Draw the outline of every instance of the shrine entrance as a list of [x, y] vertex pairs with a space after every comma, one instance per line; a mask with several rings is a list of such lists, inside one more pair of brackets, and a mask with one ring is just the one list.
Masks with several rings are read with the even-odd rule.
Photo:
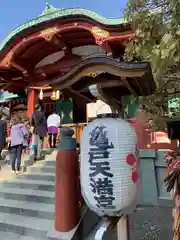
[[44, 101], [40, 101], [40, 103], [42, 107], [42, 109], [45, 114], [46, 118], [52, 113], [56, 111], [56, 102], [55, 101], [45, 100]]

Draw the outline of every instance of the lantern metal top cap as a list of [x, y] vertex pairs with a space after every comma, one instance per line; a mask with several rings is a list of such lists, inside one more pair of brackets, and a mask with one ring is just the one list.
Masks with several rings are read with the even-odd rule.
[[119, 118], [120, 116], [120, 114], [116, 113], [106, 113], [102, 114], [98, 114], [97, 117], [98, 118]]

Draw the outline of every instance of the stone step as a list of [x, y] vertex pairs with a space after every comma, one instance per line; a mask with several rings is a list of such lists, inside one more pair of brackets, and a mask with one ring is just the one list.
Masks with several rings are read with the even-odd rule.
[[47, 240], [47, 238], [40, 238], [29, 236], [25, 236], [17, 234], [5, 232], [4, 231], [0, 231], [0, 234], [1, 240]]
[[49, 160], [56, 160], [57, 152], [58, 151], [54, 151], [50, 154], [45, 156], [45, 161], [46, 159]]
[[17, 178], [21, 179], [25, 179], [38, 180], [51, 181], [55, 181], [55, 172], [53, 173], [36, 172], [35, 172], [27, 172], [21, 175], [17, 176]]
[[44, 162], [44, 166], [56, 166], [56, 161], [54, 160], [45, 160]]
[[56, 168], [56, 162], [51, 160], [49, 161], [39, 161], [30, 167], [51, 167], [54, 168], [52, 167]]
[[6, 188], [1, 186], [0, 189], [0, 198], [10, 199], [17, 200], [33, 202], [41, 202], [49, 204], [53, 204], [54, 202], [55, 193], [54, 192], [46, 191], [33, 190], [16, 188]]
[[56, 157], [52, 156], [53, 155], [49, 155], [44, 157], [46, 158], [42, 161], [48, 162], [52, 161], [50, 162], [56, 162]]
[[[34, 165], [27, 168], [27, 172], [16, 176], [13, 175], [5, 181], [5, 178], [0, 184], [0, 240], [67, 240], [67, 234], [61, 234], [56, 236], [56, 232], [54, 226], [54, 214], [55, 182], [56, 160], [55, 153], [47, 156], [46, 160], [36, 162]], [[11, 169], [9, 173], [11, 176]]]
[[29, 236], [33, 237], [36, 239], [40, 238], [45, 239], [48, 232], [55, 228], [54, 227], [54, 221], [46, 219], [39, 218], [33, 217], [23, 216], [15, 214], [4, 213], [0, 213], [0, 231], [11, 233], [18, 235]]
[[16, 179], [7, 181], [2, 183], [2, 186], [8, 188], [19, 187], [21, 189], [29, 189], [34, 190], [51, 191], [55, 191], [55, 185], [54, 181], [35, 180], [29, 179], [24, 179], [20, 178], [22, 179]]
[[54, 218], [54, 204], [50, 204], [34, 202], [29, 202], [17, 200], [6, 199], [0, 198], [0, 212], [3, 213], [7, 213], [16, 214], [24, 216], [29, 216], [36, 217], [40, 218], [53, 220]]
[[35, 165], [33, 166], [28, 168], [27, 170], [28, 174], [30, 172], [36, 172], [51, 173], [55, 173], [56, 169], [54, 166], [43, 166], [39, 165], [41, 166], [37, 165]]

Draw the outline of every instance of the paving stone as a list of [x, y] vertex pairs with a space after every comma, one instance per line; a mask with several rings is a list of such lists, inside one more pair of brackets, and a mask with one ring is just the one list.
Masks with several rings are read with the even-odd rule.
[[[173, 223], [172, 216], [172, 208], [164, 207], [144, 207], [139, 211], [134, 213], [130, 218], [130, 240], [168, 240], [173, 239], [173, 234], [172, 227]], [[115, 230], [114, 232], [108, 233], [105, 236], [104, 240], [117, 240], [117, 235]]]

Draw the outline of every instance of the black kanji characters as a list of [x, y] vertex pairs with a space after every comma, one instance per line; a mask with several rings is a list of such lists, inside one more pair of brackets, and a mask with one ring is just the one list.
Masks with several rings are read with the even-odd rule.
[[[89, 142], [92, 147], [90, 147], [89, 155], [90, 171], [89, 175], [90, 179], [90, 186], [92, 187], [92, 191], [95, 195], [94, 198], [97, 202], [97, 207], [100, 208], [106, 208], [110, 209], [114, 208], [113, 203], [115, 199], [113, 195], [113, 184], [111, 179], [108, 179], [113, 177], [113, 175], [110, 171], [110, 166], [109, 160], [108, 162], [110, 152], [106, 150], [114, 148], [112, 141], [109, 145], [109, 140], [107, 136], [107, 131], [105, 131], [106, 126], [97, 126], [91, 131], [90, 136], [91, 136]], [[100, 175], [100, 177], [95, 179], [93, 178], [97, 176]], [[102, 177], [105, 176], [104, 178]]]
[[106, 150], [110, 148], [114, 148], [114, 146], [111, 142], [109, 145], [109, 139], [107, 137], [107, 132], [103, 129], [107, 128], [104, 126], [97, 126], [96, 128], [91, 131], [90, 136], [91, 136], [90, 139], [90, 144], [91, 146], [95, 146], [100, 149], [102, 150]]
[[113, 193], [113, 186], [112, 181], [107, 178], [102, 178], [104, 179], [99, 178], [96, 180], [92, 178], [90, 179], [91, 183], [92, 191], [97, 194], [99, 195], [103, 195], [103, 194], [107, 195], [111, 195], [112, 197]]
[[97, 202], [97, 205], [95, 205], [99, 208], [112, 209], [116, 208], [115, 207], [114, 205], [113, 207], [113, 201], [116, 199], [112, 196], [105, 195], [101, 195], [97, 197], [96, 195], [94, 198]]
[[105, 161], [101, 162], [91, 162], [91, 166], [90, 168], [91, 172], [89, 174], [90, 177], [94, 177], [99, 174], [101, 174], [107, 177], [113, 177], [113, 175], [110, 171], [109, 173], [110, 170], [109, 163], [108, 161]]

